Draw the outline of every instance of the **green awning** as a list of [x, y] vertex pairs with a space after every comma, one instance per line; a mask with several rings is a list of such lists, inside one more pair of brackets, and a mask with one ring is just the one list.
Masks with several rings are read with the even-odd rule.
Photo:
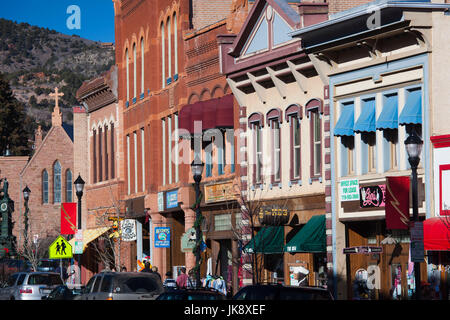
[[313, 216], [306, 224], [291, 240], [285, 247], [285, 251], [290, 253], [295, 252], [326, 252], [326, 230], [325, 215], [320, 215], [318, 216]]
[[278, 254], [284, 252], [284, 226], [264, 226], [251, 240], [244, 248], [244, 251], [248, 253]]

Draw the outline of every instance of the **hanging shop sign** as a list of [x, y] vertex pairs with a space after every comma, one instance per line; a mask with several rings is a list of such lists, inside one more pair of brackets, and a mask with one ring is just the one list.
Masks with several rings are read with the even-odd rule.
[[188, 252], [192, 252], [195, 246], [196, 242], [196, 232], [195, 228], [190, 228], [187, 232], [182, 235], [181, 240], [181, 251], [184, 253]]
[[233, 189], [233, 182], [228, 182], [226, 183], [215, 184], [209, 185], [205, 185], [204, 190], [205, 188], [205, 201], [206, 203], [210, 203], [222, 201], [232, 200], [236, 199], [236, 196]]
[[60, 222], [61, 228], [61, 234], [64, 235], [74, 235], [76, 231], [77, 217], [76, 218], [77, 208], [77, 204], [75, 203], [62, 203], [61, 206], [61, 218]]
[[261, 224], [265, 225], [269, 225], [278, 226], [287, 224], [289, 220], [289, 212], [287, 208], [283, 208], [278, 206], [265, 206], [261, 207], [258, 215], [259, 221]]
[[341, 202], [348, 201], [355, 201], [360, 200], [359, 184], [359, 180], [357, 179], [352, 179], [348, 180], [344, 180], [340, 181], [339, 185], [340, 197]]
[[170, 248], [170, 241], [171, 235], [170, 237], [171, 232], [170, 227], [156, 227], [155, 230], [155, 248]]
[[178, 190], [172, 190], [174, 191], [170, 191], [166, 192], [166, 209], [178, 208]]
[[409, 212], [410, 176], [397, 176], [395, 177], [386, 177], [386, 202], [385, 209], [386, 229], [401, 229], [405, 230], [409, 229], [410, 216]]
[[367, 186], [359, 188], [360, 198], [360, 207], [363, 208], [381, 207], [385, 207], [385, 201], [386, 185], [379, 185], [377, 186]]
[[344, 248], [343, 250], [343, 254], [375, 254], [382, 253], [383, 250], [382, 247], [376, 246], [355, 246], [357, 247], [352, 247]]
[[126, 219], [121, 221], [121, 237], [122, 241], [130, 242], [132, 241], [136, 241], [137, 239], [136, 225], [136, 221], [133, 219]]

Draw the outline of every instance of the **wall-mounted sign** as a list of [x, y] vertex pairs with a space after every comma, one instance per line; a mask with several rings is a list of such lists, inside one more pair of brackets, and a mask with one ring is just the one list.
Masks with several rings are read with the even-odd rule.
[[164, 211], [164, 192], [159, 192], [158, 195], [158, 211]]
[[289, 220], [289, 213], [288, 209], [279, 207], [277, 206], [265, 206], [261, 207], [258, 215], [259, 221], [261, 224], [266, 225], [271, 225], [278, 226], [287, 224]]
[[170, 248], [170, 227], [156, 227], [155, 230], [155, 248]]
[[182, 235], [181, 240], [181, 251], [185, 253], [186, 252], [192, 252], [195, 246], [196, 242], [196, 233], [195, 228], [190, 228], [187, 232]]
[[137, 237], [136, 228], [136, 221], [133, 219], [125, 219], [120, 222], [121, 224], [121, 237], [122, 241], [136, 241]]
[[166, 209], [169, 209], [178, 207], [178, 190], [172, 190], [174, 191], [170, 191], [166, 192]]
[[348, 180], [343, 180], [339, 182], [339, 184], [340, 198], [341, 202], [348, 201], [355, 201], [360, 199], [359, 184], [359, 183], [358, 179], [352, 179]]
[[233, 189], [233, 182], [228, 182], [226, 183], [217, 184], [209, 185], [205, 185], [204, 190], [205, 188], [205, 202], [208, 203], [216, 202], [221, 201], [232, 200], [236, 199], [236, 196]]
[[360, 193], [360, 207], [362, 208], [381, 207], [385, 207], [385, 200], [386, 186], [384, 185], [380, 185], [376, 186], [372, 186], [360, 187], [359, 191]]
[[375, 254], [382, 253], [383, 250], [382, 247], [374, 246], [359, 246], [355, 247], [351, 247], [345, 248], [343, 250], [343, 254]]

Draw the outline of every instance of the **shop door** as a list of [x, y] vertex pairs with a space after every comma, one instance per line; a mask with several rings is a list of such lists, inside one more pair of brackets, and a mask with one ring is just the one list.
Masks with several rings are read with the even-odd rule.
[[218, 257], [218, 262], [216, 266], [217, 268], [217, 265], [220, 269], [221, 270], [216, 270], [216, 275], [218, 275], [222, 276], [224, 280], [228, 283], [231, 283], [232, 279], [232, 253], [231, 242], [230, 238], [225, 240], [220, 240], [218, 241], [220, 246]]
[[382, 274], [382, 284], [383, 298], [391, 300], [404, 300], [411, 299], [415, 289], [413, 268], [414, 264], [409, 261], [409, 243], [398, 243], [394, 244], [383, 245]]

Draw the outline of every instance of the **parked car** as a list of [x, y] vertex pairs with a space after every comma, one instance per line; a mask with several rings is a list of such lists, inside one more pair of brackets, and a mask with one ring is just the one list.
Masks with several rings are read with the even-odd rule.
[[233, 296], [232, 300], [239, 300], [243, 301], [250, 300], [334, 300], [332, 294], [326, 288], [320, 287], [296, 286], [287, 286], [279, 284], [258, 284], [256, 285], [250, 285], [242, 288]]
[[72, 289], [68, 287], [65, 285], [60, 285], [52, 290], [47, 296], [43, 296], [41, 300], [73, 300], [74, 298], [82, 293], [82, 289], [72, 288]]
[[218, 300], [226, 300], [226, 296], [220, 292], [216, 290], [210, 288], [206, 288], [176, 289], [170, 288], [165, 292], [158, 296], [156, 300], [183, 300], [181, 301], [190, 300], [201, 300], [205, 301]]
[[140, 272], [101, 272], [90, 279], [83, 290], [82, 294], [76, 297], [75, 300], [155, 300], [157, 296], [164, 292], [164, 290], [161, 279], [157, 274]]
[[41, 300], [43, 296], [47, 295], [56, 287], [64, 284], [59, 274], [47, 272], [19, 272], [10, 276], [5, 287], [0, 289], [0, 300]]

